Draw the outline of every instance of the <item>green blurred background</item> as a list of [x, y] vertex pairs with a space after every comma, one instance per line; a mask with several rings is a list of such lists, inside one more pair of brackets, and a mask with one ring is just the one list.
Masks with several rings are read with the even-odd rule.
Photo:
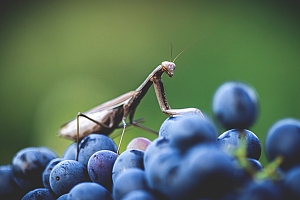
[[[260, 114], [257, 122], [251, 129], [260, 139], [263, 145], [265, 135], [272, 124], [281, 118], [288, 117], [300, 118], [299, 92], [300, 58], [300, 23], [299, 4], [295, 1], [206, 1], [23, 1], [8, 1], [1, 3], [0, 34], [0, 155], [0, 164], [9, 164], [15, 153], [23, 147], [44, 145], [53, 148], [60, 156], [71, 141], [57, 137], [57, 131], [62, 124], [74, 117], [79, 111], [83, 112], [97, 105], [138, 87], [151, 71], [163, 61], [170, 59], [170, 43], [173, 43], [173, 55], [177, 54], [188, 45], [199, 38], [204, 37], [180, 56], [176, 61], [177, 67], [173, 78], [163, 77], [168, 100], [172, 108], [197, 107], [208, 115], [212, 115], [211, 102], [214, 93], [218, 86], [228, 80], [239, 80], [247, 82], [256, 88], [260, 98]], [[161, 124], [167, 117], [160, 110], [152, 87], [137, 109], [136, 118], [145, 117], [145, 126], [158, 131]], [[126, 148], [126, 143], [131, 139], [138, 136], [145, 136], [152, 140], [156, 136], [135, 128], [128, 128], [122, 148]], [[261, 160], [263, 164], [267, 162], [263, 153]]]

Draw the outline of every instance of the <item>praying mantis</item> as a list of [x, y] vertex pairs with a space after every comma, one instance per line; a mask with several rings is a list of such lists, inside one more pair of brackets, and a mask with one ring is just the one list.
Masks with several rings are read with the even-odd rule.
[[200, 39], [198, 39], [184, 49], [172, 60], [172, 48], [171, 51], [171, 61], [164, 61], [152, 71], [140, 86], [133, 91], [128, 92], [118, 97], [93, 108], [84, 113], [79, 112], [76, 117], [76, 118], [62, 125], [59, 131], [59, 136], [65, 138], [77, 141], [77, 156], [78, 154], [78, 143], [80, 139], [92, 133], [96, 133], [108, 135], [113, 132], [117, 128], [119, 128], [121, 123], [123, 124], [123, 128], [117, 152], [119, 152], [122, 141], [127, 124], [126, 123], [126, 118], [129, 117], [129, 124], [157, 134], [155, 131], [143, 126], [133, 119], [137, 107], [152, 85], [154, 86], [155, 92], [161, 111], [165, 114], [171, 116], [176, 115], [180, 115], [188, 113], [196, 113], [203, 116], [199, 109], [195, 108], [171, 109], [166, 96], [162, 80], [162, 76], [165, 72], [169, 77], [173, 77], [176, 66], [174, 62], [182, 53], [192, 45]]

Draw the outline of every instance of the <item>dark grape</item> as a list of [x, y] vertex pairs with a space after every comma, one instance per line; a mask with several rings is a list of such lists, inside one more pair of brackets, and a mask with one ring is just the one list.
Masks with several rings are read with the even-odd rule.
[[90, 180], [88, 176], [86, 167], [82, 164], [74, 160], [66, 160], [59, 162], [51, 171], [49, 180], [52, 191], [58, 195], [59, 196], [69, 192], [72, 187], [79, 183], [88, 181]]
[[156, 197], [148, 191], [142, 190], [136, 190], [132, 191], [128, 193], [124, 196], [123, 196], [122, 200], [156, 200]]
[[39, 188], [35, 189], [27, 193], [22, 199], [23, 200], [55, 200], [57, 199], [55, 194], [50, 190], [46, 188]]
[[66, 159], [60, 158], [56, 158], [54, 159], [53, 159], [49, 162], [44, 171], [42, 175], [42, 178], [44, 187], [51, 190], [50, 184], [49, 181], [50, 174], [54, 166], [58, 164], [60, 162]]
[[90, 179], [94, 182], [100, 184], [110, 191], [112, 187], [112, 172], [113, 166], [117, 157], [117, 153], [107, 150], [102, 150], [94, 153], [90, 158], [88, 162], [87, 168]]
[[259, 107], [258, 103], [258, 99], [256, 91], [251, 86], [247, 84], [242, 82], [233, 81], [231, 82], [227, 82], [221, 85], [216, 91], [213, 97], [212, 108], [214, 115], [223, 127], [227, 129], [232, 129], [236, 128], [241, 129], [249, 129], [253, 125], [257, 118]]
[[232, 161], [234, 162], [236, 169], [234, 174], [235, 178], [235, 188], [239, 190], [243, 189], [244, 187], [253, 181], [256, 174], [264, 171], [263, 167], [259, 161], [255, 159], [249, 158], [247, 158], [243, 160], [247, 162], [242, 164], [245, 164], [243, 165], [242, 166], [241, 161], [235, 160]]
[[181, 162], [183, 158], [178, 149], [172, 147], [168, 147], [163, 149], [149, 161], [150, 162], [145, 163], [145, 170], [148, 183], [149, 186], [153, 189], [164, 195], [168, 195], [170, 188], [170, 184], [177, 178], [178, 174], [178, 170], [180, 166], [184, 163]]
[[246, 129], [232, 129], [225, 132], [218, 137], [217, 141], [220, 147], [227, 153], [232, 155], [232, 154], [236, 149], [240, 147], [241, 144], [244, 140], [246, 147], [246, 155], [248, 158], [252, 158], [258, 160], [259, 160], [261, 153], [261, 146], [259, 138], [252, 132]]
[[74, 160], [76, 159], [77, 149], [77, 143], [73, 143], [71, 144], [67, 147], [63, 153], [62, 158], [63, 158], [67, 160]]
[[162, 149], [167, 148], [170, 146], [170, 140], [165, 137], [161, 137], [163, 136], [156, 138], [147, 148], [144, 155], [144, 160], [143, 162], [146, 169], [148, 165], [148, 164], [152, 159], [152, 158], [157, 156], [161, 151]]
[[56, 199], [58, 200], [67, 200], [68, 194], [69, 193], [67, 193], [62, 195], [58, 198]]
[[283, 185], [285, 194], [285, 198], [291, 200], [299, 200], [300, 198], [300, 183], [299, 185], [300, 177], [300, 166], [296, 166], [287, 172], [285, 177], [283, 181]]
[[233, 162], [233, 158], [229, 156], [222, 151], [214, 144], [200, 144], [190, 149], [186, 155], [182, 160], [182, 163], [178, 169], [177, 168], [176, 178], [170, 179], [173, 180], [169, 182], [169, 188], [166, 192], [168, 197], [172, 199], [185, 199], [208, 198], [220, 198], [228, 192], [232, 191], [235, 185], [235, 174], [236, 168]]
[[278, 157], [282, 157], [283, 158], [282, 162], [279, 166], [284, 170], [289, 169], [296, 165], [300, 164], [300, 121], [296, 119], [289, 118], [285, 118], [276, 122], [276, 123], [272, 125], [266, 136], [265, 143], [265, 149], [267, 157], [271, 162]]
[[57, 157], [57, 155], [47, 148], [40, 148], [29, 147], [19, 151], [14, 157], [12, 163], [12, 169], [14, 180], [18, 185], [20, 187], [25, 191], [27, 191], [27, 192], [31, 190], [39, 187], [43, 187], [42, 176], [42, 174], [45, 168], [49, 162], [53, 159]]
[[41, 147], [36, 147], [38, 150], [39, 151], [42, 153], [43, 157], [48, 157], [49, 160], [53, 160], [51, 159], [58, 157], [58, 154], [53, 150], [48, 147], [40, 146]]
[[173, 125], [177, 123], [178, 119], [179, 121], [182, 116], [183, 118], [183, 115], [174, 115], [176, 116], [171, 116], [166, 119], [161, 125], [159, 131], [159, 136], [162, 137], [169, 138], [169, 137], [172, 133], [173, 128], [172, 130]]
[[176, 123], [172, 123], [169, 127], [168, 125], [168, 130], [170, 133], [169, 137], [170, 141], [170, 145], [181, 150], [183, 152], [195, 145], [199, 144], [200, 143], [211, 142], [215, 142], [217, 138], [217, 133], [216, 129], [212, 123], [198, 114], [193, 115], [189, 114], [189, 115], [174, 116], [171, 118], [179, 118], [177, 119], [176, 119]]
[[110, 193], [102, 186], [96, 183], [88, 182], [82, 182], [73, 187], [70, 191], [67, 196], [67, 200], [92, 200], [99, 199], [108, 200], [112, 200], [112, 197]]
[[115, 152], [117, 152], [117, 147], [115, 143], [112, 139], [105, 135], [101, 134], [90, 134], [82, 139], [79, 145], [79, 152], [78, 161], [86, 166], [91, 155], [98, 151], [103, 150], [109, 150]]
[[244, 189], [241, 193], [239, 198], [237, 199], [244, 200], [281, 200], [282, 198], [282, 192], [278, 185], [276, 185], [270, 181], [268, 180], [263, 180], [265, 181], [255, 182], [255, 181], [250, 184], [246, 187]]
[[112, 174], [113, 183], [114, 183], [117, 177], [125, 171], [129, 169], [130, 168], [138, 168], [143, 170], [144, 168], [143, 158], [144, 156], [144, 152], [140, 150], [134, 149], [128, 149], [119, 155], [116, 160], [113, 167]]
[[258, 160], [250, 158], [247, 159], [250, 164], [253, 170], [254, 169], [255, 171], [259, 171], [263, 170], [263, 166], [262, 165]]
[[136, 168], [131, 168], [129, 169], [128, 169], [118, 176], [114, 182], [113, 192], [113, 196], [115, 200], [119, 200], [121, 199], [128, 193], [135, 190], [148, 190], [148, 187], [146, 179], [145, 173], [143, 170]]
[[11, 165], [2, 165], [4, 166], [0, 166], [0, 199], [8, 199], [6, 200], [15, 199], [19, 199], [27, 192], [22, 191], [19, 187], [13, 180], [12, 170]]

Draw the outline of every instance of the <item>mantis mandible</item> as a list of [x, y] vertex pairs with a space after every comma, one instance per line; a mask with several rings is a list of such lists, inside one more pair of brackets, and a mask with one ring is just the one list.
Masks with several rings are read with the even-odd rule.
[[[76, 141], [77, 141], [77, 157], [78, 155], [78, 144], [80, 139], [92, 133], [99, 133], [108, 135], [118, 128], [121, 123], [123, 124], [123, 128], [117, 152], [119, 153], [120, 145], [127, 125], [125, 120], [129, 116], [129, 124], [143, 129], [158, 134], [154, 131], [141, 125], [136, 121], [133, 120], [136, 108], [153, 83], [159, 105], [162, 112], [170, 116], [188, 113], [197, 113], [202, 115], [201, 111], [196, 108], [172, 109], [171, 108], [167, 100], [162, 80], [162, 76], [165, 72], [169, 77], [173, 77], [175, 68], [176, 66], [174, 62], [184, 51], [199, 40], [198, 39], [184, 49], [172, 60], [172, 49], [171, 52], [171, 61], [164, 61], [152, 71], [140, 86], [136, 90], [128, 92], [118, 97], [93, 108], [84, 113], [79, 112], [76, 117], [76, 118], [62, 125], [59, 131], [59, 136]], [[80, 117], [80, 123], [78, 122]]]

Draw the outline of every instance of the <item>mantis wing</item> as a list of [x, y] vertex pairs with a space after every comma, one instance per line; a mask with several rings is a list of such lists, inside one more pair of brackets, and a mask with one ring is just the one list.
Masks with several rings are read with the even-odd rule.
[[[116, 111], [114, 110], [127, 103], [128, 103], [135, 93], [135, 91], [131, 91], [129, 92], [124, 94], [116, 98], [95, 107], [84, 113], [85, 115], [98, 122], [101, 124], [102, 123], [113, 115], [114, 115]], [[81, 117], [80, 119], [79, 134], [80, 132], [79, 138], [82, 138], [87, 135], [94, 132], [98, 132], [102, 130], [103, 129], [107, 129], [109, 128], [100, 125], [84, 117]], [[76, 140], [77, 134], [77, 122], [78, 124], [76, 117], [68, 122], [61, 126], [61, 127], [58, 134], [62, 137], [73, 140]], [[119, 118], [118, 120], [114, 122], [114, 124], [118, 124], [122, 121]], [[111, 132], [112, 132], [114, 128], [112, 125], [111, 131], [109, 130]]]
[[[84, 117], [80, 117], [79, 124], [80, 122], [79, 131], [79, 139], [80, 139], [94, 132], [98, 132], [102, 127], [89, 119], [88, 119]], [[76, 117], [75, 119], [63, 125], [60, 129], [58, 134], [61, 137], [73, 140], [77, 140], [77, 122]], [[113, 109], [106, 109], [108, 110], [104, 110], [97, 112], [87, 114], [87, 116], [95, 120], [100, 122], [104, 120], [104, 118], [105, 118], [113, 113]]]
[[91, 109], [84, 113], [86, 114], [100, 111], [108, 109], [112, 109], [118, 107], [127, 103], [136, 93], [135, 91], [132, 91], [128, 92], [111, 100], [104, 103]]

